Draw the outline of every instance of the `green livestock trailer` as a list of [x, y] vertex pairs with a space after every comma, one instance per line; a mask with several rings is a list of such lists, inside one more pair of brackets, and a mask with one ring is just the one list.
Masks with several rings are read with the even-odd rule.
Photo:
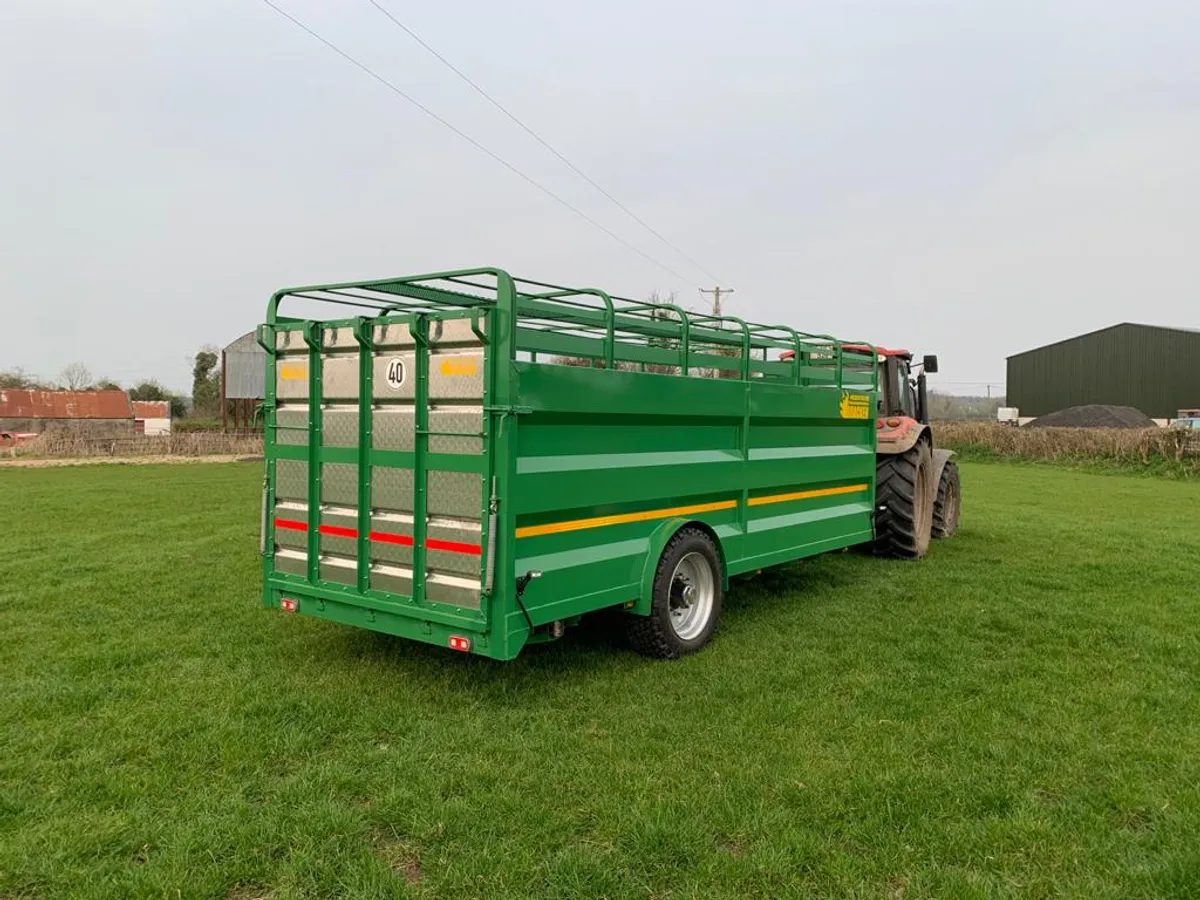
[[499, 269], [486, 268], [373, 281], [285, 289], [273, 295], [257, 338], [267, 353], [262, 540], [265, 605], [508, 661], [528, 643], [555, 639], [587, 613], [609, 607], [625, 611], [636, 650], [671, 659], [703, 647], [713, 633], [731, 576], [873, 540], [877, 358], [872, 346], [686, 311], [676, 305], [647, 303], [513, 277]]

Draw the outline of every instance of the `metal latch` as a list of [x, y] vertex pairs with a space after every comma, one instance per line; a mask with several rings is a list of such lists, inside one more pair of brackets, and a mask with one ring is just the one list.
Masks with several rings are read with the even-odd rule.
[[497, 481], [494, 476], [491, 481], [490, 495], [488, 506], [488, 533], [484, 591], [490, 596], [494, 588], [495, 556], [497, 540], [497, 532], [499, 500], [497, 493]]
[[260, 526], [260, 556], [267, 556], [267, 539], [269, 515], [268, 501], [269, 491], [269, 478], [265, 473], [262, 485], [261, 519]]

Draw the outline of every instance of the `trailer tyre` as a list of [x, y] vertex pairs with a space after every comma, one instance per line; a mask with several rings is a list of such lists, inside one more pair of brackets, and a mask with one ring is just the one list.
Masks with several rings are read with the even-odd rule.
[[628, 636], [633, 649], [646, 656], [662, 659], [675, 659], [702, 649], [710, 640], [717, 626], [723, 599], [722, 564], [716, 546], [708, 534], [697, 528], [684, 528], [675, 534], [663, 550], [655, 575], [650, 613], [646, 616], [629, 616]]
[[876, 554], [906, 559], [920, 559], [927, 552], [932, 534], [932, 508], [935, 497], [935, 490], [932, 481], [932, 453], [928, 443], [922, 440], [904, 454], [878, 456], [877, 461], [877, 506], [874, 550]]
[[961, 490], [959, 473], [955, 462], [947, 462], [942, 470], [932, 517], [932, 538], [939, 539], [953, 537], [958, 529], [961, 504]]

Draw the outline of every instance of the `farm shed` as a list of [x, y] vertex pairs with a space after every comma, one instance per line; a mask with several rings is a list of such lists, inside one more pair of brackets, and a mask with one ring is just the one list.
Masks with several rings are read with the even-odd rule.
[[222, 414], [223, 429], [228, 430], [231, 424], [235, 430], [247, 430], [252, 427], [254, 409], [265, 396], [265, 382], [266, 354], [255, 338], [253, 330], [243, 335], [224, 348], [221, 355]]
[[171, 433], [171, 418], [170, 401], [132, 401], [135, 432], [149, 436], [167, 435]]
[[120, 390], [92, 391], [59, 391], [0, 389], [0, 431], [14, 433], [68, 432], [79, 437], [103, 439], [130, 437], [134, 435], [134, 413], [127, 394]]
[[1007, 405], [1019, 408], [1021, 417], [1038, 416], [1070, 407], [1097, 404], [1134, 407], [1154, 419], [1175, 418], [1179, 409], [1200, 405], [1200, 330], [1123, 323], [1007, 357]]

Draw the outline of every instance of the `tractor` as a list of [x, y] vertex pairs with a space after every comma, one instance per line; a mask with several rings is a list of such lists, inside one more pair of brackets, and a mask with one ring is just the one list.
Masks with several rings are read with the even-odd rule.
[[937, 356], [927, 355], [915, 365], [910, 351], [875, 348], [879, 356], [880, 373], [877, 415], [875, 540], [873, 548], [877, 554], [917, 560], [927, 552], [931, 538], [951, 538], [958, 529], [961, 495], [959, 473], [951, 451], [935, 448], [928, 412], [927, 375], [937, 373]]

